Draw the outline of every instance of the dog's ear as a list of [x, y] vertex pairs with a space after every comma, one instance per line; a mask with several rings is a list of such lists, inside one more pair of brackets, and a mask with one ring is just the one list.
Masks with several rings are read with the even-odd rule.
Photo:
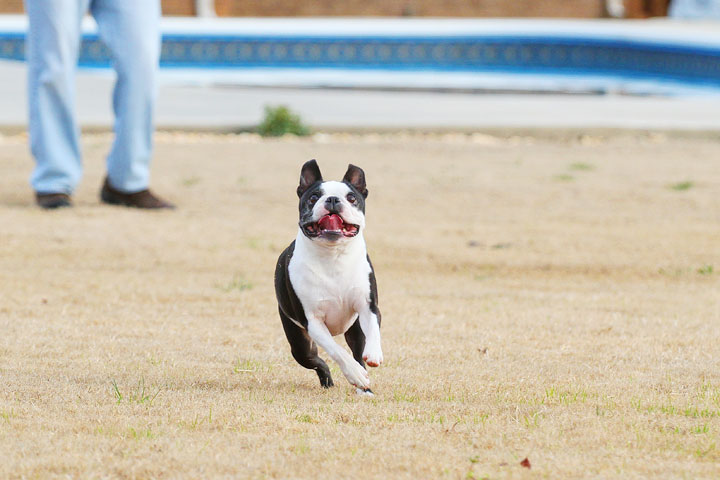
[[298, 197], [301, 197], [306, 190], [315, 183], [322, 180], [322, 175], [315, 159], [312, 159], [304, 164], [301, 170], [299, 185], [297, 189]]
[[347, 171], [344, 176], [343, 181], [351, 185], [357, 189], [365, 199], [368, 195], [368, 191], [366, 187], [365, 176], [364, 171], [359, 167], [349, 164]]

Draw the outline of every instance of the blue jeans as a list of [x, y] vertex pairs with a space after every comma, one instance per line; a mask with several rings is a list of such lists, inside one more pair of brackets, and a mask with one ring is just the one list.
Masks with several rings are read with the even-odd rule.
[[115, 188], [128, 194], [148, 188], [149, 169], [152, 152], [153, 118], [160, 47], [160, 0], [24, 0], [29, 20], [27, 44], [30, 147], [37, 164], [30, 182], [37, 193], [72, 193], [82, 175], [82, 162], [78, 128], [75, 115], [75, 74], [80, 46], [82, 17], [88, 10], [96, 20], [100, 37], [110, 50], [117, 77], [113, 94], [114, 125], [115, 139], [107, 160], [108, 181]]

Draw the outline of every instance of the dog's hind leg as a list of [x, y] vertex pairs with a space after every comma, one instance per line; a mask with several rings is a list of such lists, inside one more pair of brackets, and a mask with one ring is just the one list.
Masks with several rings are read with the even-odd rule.
[[[347, 343], [351, 350], [354, 358], [361, 366], [365, 367], [365, 363], [363, 358], [363, 354], [365, 346], [365, 336], [360, 325], [359, 319], [356, 319], [352, 326], [348, 329], [344, 335]], [[357, 388], [357, 393], [360, 395], [368, 395], [372, 396], [374, 392], [369, 388]]]
[[299, 326], [288, 317], [279, 308], [279, 312], [286, 336], [291, 346], [291, 352], [295, 360], [302, 366], [308, 369], [315, 370], [319, 378], [322, 387], [328, 388], [334, 385], [328, 365], [318, 356], [318, 350], [316, 345], [309, 336], [306, 330]]
[[359, 319], [356, 319], [350, 328], [344, 334], [346, 341], [352, 352], [354, 358], [361, 366], [365, 367], [365, 363], [362, 357], [365, 346], [365, 336], [360, 325]]

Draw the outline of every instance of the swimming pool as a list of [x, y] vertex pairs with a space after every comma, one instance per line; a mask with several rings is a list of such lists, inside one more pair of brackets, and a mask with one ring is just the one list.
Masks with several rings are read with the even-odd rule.
[[[224, 83], [356, 87], [430, 88], [591, 92], [600, 93], [615, 91], [639, 94], [668, 94], [694, 92], [720, 92], [720, 24], [668, 21], [609, 21], [465, 19], [205, 19], [167, 18], [163, 21], [161, 68], [166, 75], [191, 81], [211, 81]], [[0, 19], [0, 58], [19, 60], [24, 58], [24, 16], [9, 16]], [[89, 20], [85, 23], [79, 62], [82, 67], [104, 69], [110, 66], [110, 54], [97, 36], [94, 23]]]

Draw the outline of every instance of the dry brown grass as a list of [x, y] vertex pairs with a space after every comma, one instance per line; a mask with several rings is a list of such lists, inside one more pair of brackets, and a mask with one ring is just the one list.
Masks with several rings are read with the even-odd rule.
[[[314, 140], [261, 141], [253, 136], [158, 135], [154, 187], [181, 205], [177, 212], [151, 213], [100, 206], [96, 199], [109, 135], [85, 136], [87, 174], [71, 211], [44, 212], [32, 206], [26, 180], [32, 166], [23, 138], [3, 138], [0, 151], [0, 477], [253, 478], [406, 478], [605, 477], [718, 478], [720, 465], [720, 145], [711, 139], [632, 135], [566, 141], [453, 136], [434, 138], [316, 136]], [[367, 239], [379, 280], [386, 364], [371, 372], [375, 399], [358, 398], [333, 364], [337, 387], [323, 392], [315, 375], [293, 362], [276, 313], [271, 274], [278, 254], [295, 235], [296, 209], [295, 184], [302, 161], [317, 157], [326, 177], [340, 177], [349, 161], [365, 168], [370, 186]], [[675, 190], [670, 185], [691, 180], [691, 188]], [[518, 465], [528, 456], [532, 470]]]

